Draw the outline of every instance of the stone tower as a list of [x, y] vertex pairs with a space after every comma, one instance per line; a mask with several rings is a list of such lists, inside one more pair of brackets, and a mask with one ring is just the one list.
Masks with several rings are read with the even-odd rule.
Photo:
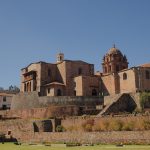
[[57, 63], [62, 62], [64, 59], [64, 54], [63, 53], [59, 53], [58, 55], [57, 53]]
[[115, 73], [127, 68], [128, 68], [128, 62], [126, 56], [122, 54], [120, 50], [115, 47], [115, 44], [113, 47], [109, 49], [108, 53], [106, 53], [106, 54], [103, 58], [102, 67], [103, 69], [103, 73], [106, 74], [111, 73]]

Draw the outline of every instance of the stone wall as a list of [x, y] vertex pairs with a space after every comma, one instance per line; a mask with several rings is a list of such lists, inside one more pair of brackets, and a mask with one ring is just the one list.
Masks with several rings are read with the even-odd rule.
[[53, 143], [60, 143], [65, 142], [63, 143], [71, 142], [76, 143], [74, 142], [83, 143], [104, 143], [113, 143], [111, 144], [118, 143], [126, 143], [131, 144], [129, 143], [144, 144], [149, 144], [150, 142], [150, 131], [114, 131], [112, 132], [72, 132], [54, 133], [36, 133], [32, 136], [32, 140], [30, 141], [37, 142], [45, 142], [45, 141]]
[[[118, 73], [120, 81], [120, 93], [125, 93], [136, 92], [137, 89], [136, 84], [135, 73], [134, 69], [127, 69], [129, 70], [124, 70]], [[123, 76], [125, 73], [127, 78], [125, 79], [123, 79]]]
[[[48, 127], [49, 123], [47, 122], [46, 121], [46, 126], [41, 124], [43, 124], [42, 120], [37, 120], [29, 119], [31, 120], [23, 119], [25, 120], [19, 119], [15, 120], [10, 120], [0, 121], [0, 132], [4, 133], [7, 135], [11, 130], [11, 134], [15, 139], [16, 137], [19, 141], [31, 143], [29, 142], [43, 142], [60, 143], [65, 142], [65, 143], [69, 142], [90, 143], [125, 143], [150, 144], [150, 130], [144, 131], [121, 131], [103, 132], [105, 131], [97, 132], [85, 132], [81, 131], [65, 132], [49, 132], [51, 131], [46, 129], [50, 128], [51, 130], [51, 126]], [[81, 124], [85, 119], [80, 118], [77, 118], [73, 119], [69, 119], [63, 120], [62, 124], [64, 125], [69, 123], [72, 124]], [[40, 128], [40, 132], [34, 132], [34, 126], [33, 124], [35, 121]], [[132, 119], [128, 117], [125, 118], [121, 117], [120, 117], [120, 119]], [[99, 120], [104, 118], [95, 118], [98, 122]], [[133, 121], [135, 119], [140, 119], [141, 118], [133, 117]]]
[[67, 105], [69, 106], [51, 106], [43, 108], [38, 108], [26, 109], [18, 110], [20, 109], [5, 111], [0, 111], [0, 115], [5, 118], [15, 118], [30, 119], [37, 118], [35, 119], [46, 118], [57, 117], [74, 116], [79, 115], [80, 113], [79, 107], [75, 106], [71, 106]]
[[11, 110], [22, 109], [40, 108], [52, 106], [65, 106], [69, 105], [80, 106], [94, 106], [98, 105], [103, 104], [103, 99], [98, 97], [92, 97], [74, 96], [63, 96], [57, 97], [59, 96], [53, 97], [44, 96], [40, 97], [37, 92], [32, 92], [28, 93], [20, 93], [14, 96], [12, 100]]
[[4, 112], [0, 112], [1, 115], [4, 116], [10, 117], [29, 118], [47, 118], [59, 116], [59, 117], [70, 116], [74, 116], [78, 115], [87, 114], [89, 110], [91, 111], [95, 111], [97, 105], [102, 105], [103, 103], [103, 99], [98, 97], [77, 97], [73, 96], [73, 97], [68, 96], [54, 97], [50, 97], [44, 96], [40, 97], [37, 92], [33, 92], [29, 93], [20, 93], [14, 96], [12, 101], [11, 110], [9, 111]]
[[13, 95], [11, 107], [12, 111], [14, 109], [23, 109], [38, 107], [39, 105], [39, 99], [38, 92], [29, 92], [25, 93], [27, 92], [24, 93], [20, 92], [20, 93], [14, 96]]
[[112, 95], [116, 94], [115, 91], [116, 93], [115, 80], [115, 74], [108, 74], [110, 75], [106, 75], [102, 76], [102, 80], [103, 84], [104, 88], [103, 86], [104, 90], [103, 88], [104, 95]]

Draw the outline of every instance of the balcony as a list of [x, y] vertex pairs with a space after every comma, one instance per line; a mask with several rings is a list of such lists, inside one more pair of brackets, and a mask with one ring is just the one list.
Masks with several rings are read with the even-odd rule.
[[32, 75], [24, 77], [24, 82], [26, 82], [34, 79], [34, 77], [35, 76]]

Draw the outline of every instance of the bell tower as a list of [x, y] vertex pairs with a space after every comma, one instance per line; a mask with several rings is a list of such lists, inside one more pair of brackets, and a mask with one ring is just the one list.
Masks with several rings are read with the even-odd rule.
[[64, 54], [62, 53], [58, 53], [57, 56], [57, 63], [62, 62], [64, 59]]
[[120, 50], [115, 47], [115, 44], [113, 47], [109, 49], [108, 53], [106, 53], [106, 54], [103, 58], [102, 66], [103, 70], [103, 73], [106, 74], [111, 73], [115, 73], [128, 68], [128, 61], [125, 55], [122, 54]]

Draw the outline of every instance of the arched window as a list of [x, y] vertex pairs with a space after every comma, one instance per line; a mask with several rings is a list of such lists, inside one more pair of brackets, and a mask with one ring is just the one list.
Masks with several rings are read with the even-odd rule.
[[78, 75], [81, 75], [82, 73], [82, 68], [79, 68], [78, 71]]
[[109, 66], [109, 72], [111, 72], [111, 66]]
[[123, 73], [123, 80], [127, 80], [127, 74], [125, 73]]
[[48, 69], [48, 76], [51, 76], [51, 69]]
[[96, 89], [93, 89], [92, 92], [92, 96], [97, 96], [97, 93]]
[[146, 76], [146, 79], [150, 79], [150, 73], [147, 69], [145, 72]]
[[57, 91], [57, 96], [61, 96], [62, 94], [61, 90], [59, 88]]
[[74, 96], [76, 96], [76, 90], [74, 90]]

